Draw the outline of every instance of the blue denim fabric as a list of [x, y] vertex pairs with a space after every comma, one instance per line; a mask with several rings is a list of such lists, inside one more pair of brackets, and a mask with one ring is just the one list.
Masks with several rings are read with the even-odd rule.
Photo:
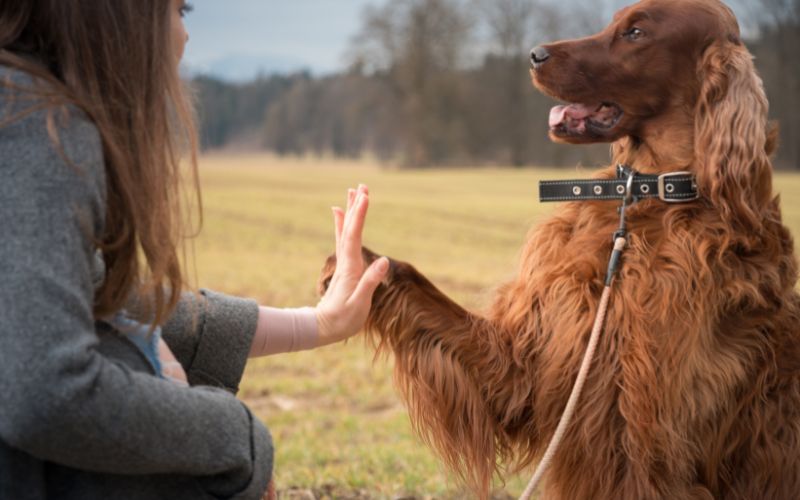
[[113, 316], [109, 322], [113, 326], [123, 335], [124, 335], [140, 350], [152, 367], [157, 377], [164, 378], [161, 363], [159, 357], [159, 341], [161, 337], [161, 328], [157, 327], [150, 333], [151, 325], [140, 323], [134, 320], [130, 319], [125, 311], [120, 311]]

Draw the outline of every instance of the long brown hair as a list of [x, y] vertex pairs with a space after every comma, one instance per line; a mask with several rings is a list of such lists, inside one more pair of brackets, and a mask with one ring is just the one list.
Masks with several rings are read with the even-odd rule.
[[21, 69], [48, 83], [31, 90], [63, 106], [73, 104], [86, 113], [96, 126], [102, 138], [106, 165], [107, 199], [105, 232], [97, 243], [103, 254], [107, 270], [104, 282], [95, 295], [94, 312], [98, 318], [117, 311], [134, 295], [147, 298], [148, 312], [156, 324], [164, 320], [176, 303], [184, 283], [179, 256], [186, 224], [181, 209], [181, 154], [188, 152], [192, 185], [199, 204], [196, 158], [197, 142], [192, 110], [178, 72], [177, 56], [172, 39], [170, 10], [174, 2], [165, 0], [0, 0], [0, 64]]

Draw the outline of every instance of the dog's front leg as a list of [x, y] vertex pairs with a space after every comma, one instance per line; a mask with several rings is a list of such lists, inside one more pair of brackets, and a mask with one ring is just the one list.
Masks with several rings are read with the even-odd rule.
[[[426, 441], [433, 445], [453, 471], [457, 472], [482, 498], [488, 494], [498, 455], [503, 459], [511, 454], [511, 444], [503, 425], [503, 404], [496, 399], [514, 388], [508, 384], [511, 355], [506, 344], [492, 322], [461, 307], [439, 290], [409, 263], [392, 260], [387, 278], [376, 291], [366, 327], [367, 332], [375, 339], [379, 349], [387, 349], [394, 353], [396, 377], [400, 390], [408, 405], [413, 424]], [[336, 259], [330, 256], [320, 278], [319, 291], [324, 293], [335, 269]], [[366, 266], [379, 256], [365, 248], [363, 254]]]

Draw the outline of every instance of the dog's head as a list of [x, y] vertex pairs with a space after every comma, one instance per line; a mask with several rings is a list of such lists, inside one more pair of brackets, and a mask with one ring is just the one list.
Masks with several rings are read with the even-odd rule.
[[767, 125], [768, 106], [761, 81], [756, 72], [750, 55], [740, 38], [739, 26], [733, 12], [719, 0], [643, 0], [618, 12], [609, 26], [598, 34], [583, 39], [563, 41], [537, 47], [531, 52], [532, 78], [535, 86], [543, 92], [568, 104], [554, 107], [550, 115], [550, 136], [554, 141], [576, 144], [617, 141], [621, 144], [645, 144], [656, 158], [669, 158], [655, 168], [688, 168], [696, 173], [701, 193], [717, 205], [725, 215], [736, 214], [754, 224], [771, 195], [769, 154], [775, 149], [777, 133]]
[[609, 26], [600, 33], [583, 39], [564, 41], [536, 47], [531, 54], [533, 83], [543, 92], [569, 104], [555, 107], [550, 115], [550, 135], [556, 141], [573, 143], [612, 142], [627, 135], [639, 135], [646, 132], [646, 123], [678, 106], [693, 106], [698, 98], [701, 85], [697, 70], [706, 51], [714, 44], [739, 44], [739, 28], [730, 9], [715, 0], [644, 0], [617, 13]]

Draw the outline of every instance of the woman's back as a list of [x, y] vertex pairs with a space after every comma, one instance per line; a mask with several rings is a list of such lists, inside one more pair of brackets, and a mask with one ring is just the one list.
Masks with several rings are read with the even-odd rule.
[[[258, 498], [265, 488], [271, 467], [271, 444], [265, 429], [233, 395], [247, 356], [257, 313], [254, 303], [207, 293], [204, 315], [193, 332], [191, 314], [178, 314], [165, 329], [165, 336], [183, 336], [185, 367], [206, 374], [206, 384], [215, 379], [227, 390], [208, 387], [189, 389], [155, 377], [137, 347], [104, 322], [94, 320], [92, 309], [98, 276], [103, 264], [97, 259], [96, 240], [103, 234], [106, 190], [102, 145], [96, 128], [75, 108], [56, 109], [46, 106], [43, 100], [16, 88], [31, 87], [32, 79], [19, 71], [0, 67], [0, 80], [11, 84], [0, 88], [0, 124], [25, 112], [0, 128], [0, 271], [0, 427], [0, 498], [19, 499], [68, 498], [210, 498], [215, 495]], [[231, 352], [217, 360], [201, 353], [223, 342]]]

